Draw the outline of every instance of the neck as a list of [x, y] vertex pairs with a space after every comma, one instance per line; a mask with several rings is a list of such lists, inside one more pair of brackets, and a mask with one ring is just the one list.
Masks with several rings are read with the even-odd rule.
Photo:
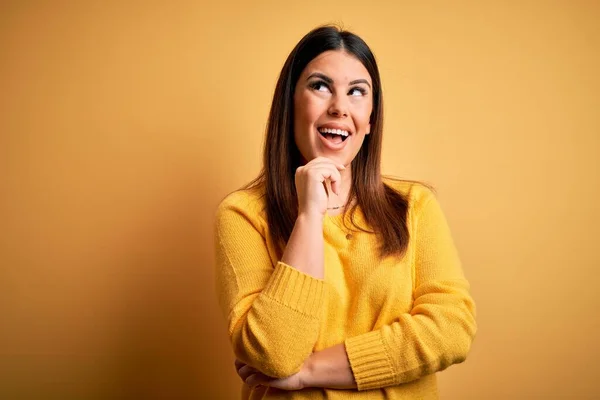
[[352, 170], [351, 165], [348, 165], [346, 170], [342, 171], [341, 170], [342, 183], [340, 192], [340, 196], [339, 196], [342, 201], [343, 199], [345, 204], [346, 203], [351, 189], [352, 183]]
[[347, 206], [348, 200], [349, 195], [352, 183], [352, 175], [351, 166], [347, 166], [347, 169], [343, 171], [340, 171], [342, 180], [341, 182], [339, 195], [335, 195], [331, 190], [329, 194], [328, 207], [328, 211], [330, 214], [339, 213], [343, 212], [345, 206]]

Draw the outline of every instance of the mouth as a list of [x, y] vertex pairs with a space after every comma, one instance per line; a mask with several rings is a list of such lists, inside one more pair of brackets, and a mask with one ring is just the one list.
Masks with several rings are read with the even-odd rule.
[[350, 132], [345, 130], [339, 129], [323, 128], [318, 128], [318, 131], [321, 136], [329, 142], [336, 145], [340, 144], [346, 141], [350, 135]]

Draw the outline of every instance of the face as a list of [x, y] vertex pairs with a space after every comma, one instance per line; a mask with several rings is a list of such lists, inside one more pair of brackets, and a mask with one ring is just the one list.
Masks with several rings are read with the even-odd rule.
[[370, 118], [373, 106], [372, 85], [371, 77], [362, 63], [352, 55], [342, 50], [323, 52], [306, 66], [296, 85], [294, 96], [294, 136], [295, 142], [305, 163], [319, 156], [327, 157], [338, 163], [348, 166], [359, 151], [365, 136], [370, 133]]

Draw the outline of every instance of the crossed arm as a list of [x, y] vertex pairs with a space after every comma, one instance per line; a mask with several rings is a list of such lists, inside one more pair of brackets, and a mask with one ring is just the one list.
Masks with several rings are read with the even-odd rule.
[[238, 374], [244, 382], [251, 386], [260, 385], [264, 385], [286, 390], [299, 390], [308, 387], [320, 387], [334, 389], [356, 389], [357, 385], [352, 372], [345, 348], [343, 344], [339, 344], [332, 347], [311, 354], [301, 368], [299, 372], [285, 378], [274, 378], [267, 376], [254, 368], [236, 359], [235, 366]]
[[[273, 269], [260, 228], [243, 209], [224, 208], [217, 229], [217, 286], [221, 292], [220, 300], [229, 320], [229, 330], [235, 354], [244, 373], [255, 371], [253, 379], [261, 378], [281, 381], [297, 379], [304, 386], [366, 390], [401, 384], [444, 369], [465, 359], [475, 332], [475, 308], [443, 215], [435, 198], [430, 198], [423, 206], [417, 223], [414, 302], [412, 310], [397, 317], [393, 322], [378, 329], [346, 340], [333, 347], [313, 353], [319, 330], [322, 307], [326, 305], [327, 285], [322, 279], [300, 271], [281, 261]], [[224, 238], [229, 232], [246, 241], [252, 240], [254, 245]]]

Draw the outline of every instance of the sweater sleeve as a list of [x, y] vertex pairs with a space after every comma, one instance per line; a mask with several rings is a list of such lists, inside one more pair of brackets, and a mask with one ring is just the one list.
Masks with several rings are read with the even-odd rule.
[[322, 304], [325, 293], [324, 281], [303, 273], [292, 267], [281, 262], [273, 263], [268, 250], [264, 223], [250, 205], [226, 199], [219, 207], [216, 218], [215, 237], [216, 262], [215, 279], [219, 303], [228, 323], [228, 331], [234, 352], [237, 358], [271, 377], [286, 377], [298, 372], [304, 362], [312, 352], [318, 337]]
[[352, 370], [359, 390], [365, 390], [406, 383], [447, 368], [451, 365], [465, 361], [476, 332], [475, 305], [469, 293], [469, 285], [464, 276], [461, 265], [446, 219], [438, 202], [432, 193], [428, 191], [429, 195], [423, 202], [423, 206], [416, 209], [416, 228], [413, 232], [415, 242], [413, 306], [410, 312], [398, 316], [395, 321], [378, 329], [361, 335], [346, 339], [345, 344]]

